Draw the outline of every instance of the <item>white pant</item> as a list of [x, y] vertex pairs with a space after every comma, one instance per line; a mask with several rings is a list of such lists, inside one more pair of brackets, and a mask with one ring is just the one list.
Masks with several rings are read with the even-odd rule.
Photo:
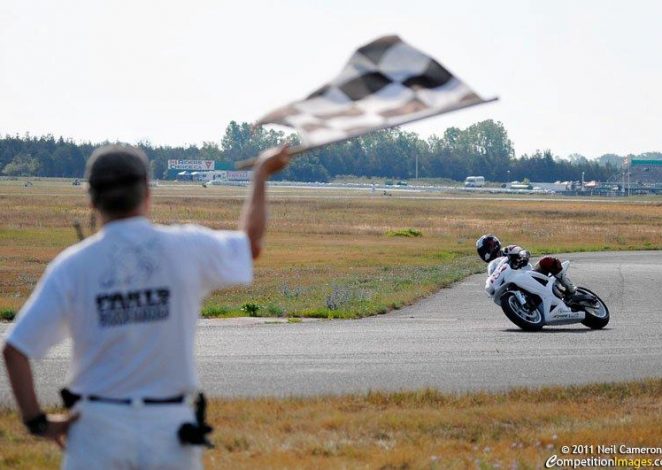
[[181, 445], [176, 433], [183, 422], [195, 422], [193, 411], [187, 404], [165, 404], [134, 407], [134, 406], [82, 401], [73, 409], [80, 413], [80, 417], [70, 428], [67, 439], [67, 446], [61, 467], [66, 470], [113, 469], [178, 469], [201, 469], [202, 446]]

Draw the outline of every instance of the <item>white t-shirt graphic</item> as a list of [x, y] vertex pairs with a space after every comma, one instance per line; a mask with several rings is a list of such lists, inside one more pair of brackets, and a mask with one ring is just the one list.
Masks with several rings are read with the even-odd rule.
[[196, 390], [199, 386], [194, 360], [194, 337], [202, 300], [214, 289], [240, 284], [249, 284], [252, 280], [252, 260], [249, 240], [243, 232], [216, 231], [193, 225], [167, 227], [154, 225], [141, 216], [107, 223], [99, 233], [67, 249], [51, 262], [34, 292], [19, 313], [17, 321], [6, 340], [29, 358], [41, 358], [53, 346], [68, 337], [73, 338], [73, 353], [68, 388], [75, 393], [115, 398], [167, 397]]

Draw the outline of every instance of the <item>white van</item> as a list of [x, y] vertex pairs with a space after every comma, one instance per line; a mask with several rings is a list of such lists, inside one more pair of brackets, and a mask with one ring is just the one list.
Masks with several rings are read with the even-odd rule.
[[464, 187], [484, 187], [485, 185], [485, 178], [482, 176], [469, 176], [465, 179], [464, 183]]

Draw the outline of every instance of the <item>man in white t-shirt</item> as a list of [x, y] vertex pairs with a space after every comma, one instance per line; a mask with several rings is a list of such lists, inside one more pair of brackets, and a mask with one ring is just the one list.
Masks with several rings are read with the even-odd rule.
[[[67, 441], [62, 467], [75, 469], [104, 468], [201, 468], [201, 446], [189, 445], [179, 430], [187, 422], [204, 442], [204, 423], [196, 422], [188, 397], [199, 389], [194, 357], [194, 337], [202, 300], [211, 290], [252, 282], [252, 260], [258, 256], [266, 225], [265, 183], [269, 176], [285, 166], [290, 158], [285, 148], [268, 150], [257, 159], [250, 193], [240, 217], [239, 231], [217, 231], [193, 225], [167, 227], [152, 224], [148, 219], [150, 204], [147, 157], [140, 149], [123, 145], [110, 145], [95, 150], [86, 166], [91, 206], [99, 213], [103, 226], [97, 234], [65, 250], [50, 263], [36, 288], [20, 312], [16, 323], [7, 335], [3, 352], [10, 381], [23, 420], [31, 434], [54, 440], [62, 449]], [[38, 404], [29, 360], [42, 358], [50, 348], [68, 337], [73, 341], [73, 353], [65, 398], [74, 409], [65, 415], [45, 415]]]

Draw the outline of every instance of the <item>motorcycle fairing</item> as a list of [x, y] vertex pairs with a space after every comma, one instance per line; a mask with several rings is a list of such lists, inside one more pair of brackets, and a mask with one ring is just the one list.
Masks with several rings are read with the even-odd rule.
[[[541, 302], [542, 312], [544, 323], [548, 325], [555, 325], [575, 323], [585, 319], [585, 311], [574, 311], [560, 298], [554, 294], [555, 281], [548, 276], [533, 270], [520, 269], [514, 270], [506, 263], [502, 263], [488, 278], [484, 289], [497, 305], [501, 306], [501, 299], [505, 291], [519, 289], [539, 298]], [[570, 262], [566, 261], [563, 265], [563, 272], [567, 271]]]

